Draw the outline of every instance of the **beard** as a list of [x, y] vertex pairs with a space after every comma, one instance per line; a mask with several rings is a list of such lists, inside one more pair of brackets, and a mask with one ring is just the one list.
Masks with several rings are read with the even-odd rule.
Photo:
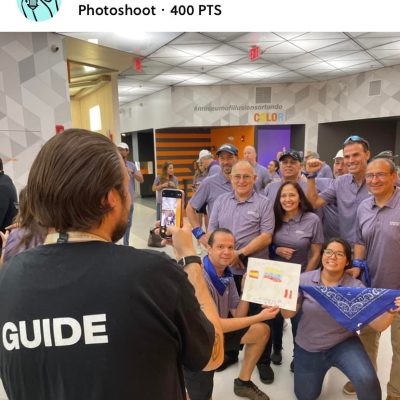
[[113, 243], [115, 243], [119, 241], [124, 235], [126, 231], [128, 225], [128, 221], [130, 209], [130, 203], [129, 205], [126, 199], [126, 207], [123, 212], [116, 224], [111, 235], [111, 239]]

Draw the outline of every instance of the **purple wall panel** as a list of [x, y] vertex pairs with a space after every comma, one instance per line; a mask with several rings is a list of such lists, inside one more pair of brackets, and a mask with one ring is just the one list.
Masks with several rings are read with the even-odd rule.
[[282, 148], [290, 149], [290, 141], [291, 129], [290, 124], [286, 126], [268, 126], [258, 127], [256, 134], [257, 140], [257, 145], [258, 161], [262, 166], [267, 166], [270, 160], [275, 159], [277, 152], [282, 151]]

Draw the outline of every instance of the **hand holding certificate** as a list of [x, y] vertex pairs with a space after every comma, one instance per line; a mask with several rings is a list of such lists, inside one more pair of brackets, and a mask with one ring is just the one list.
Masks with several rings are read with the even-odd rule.
[[297, 264], [254, 258], [249, 258], [247, 272], [247, 276], [243, 291], [242, 299], [250, 302], [272, 306], [276, 306], [288, 310], [296, 311], [301, 265]]

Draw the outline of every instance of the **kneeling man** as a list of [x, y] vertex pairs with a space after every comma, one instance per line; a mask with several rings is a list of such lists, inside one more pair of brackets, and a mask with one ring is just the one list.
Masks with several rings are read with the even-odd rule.
[[[268, 396], [257, 387], [251, 380], [252, 373], [269, 337], [269, 327], [261, 321], [274, 318], [279, 311], [279, 308], [264, 308], [258, 315], [247, 316], [249, 305], [247, 301], [241, 300], [238, 294], [233, 277], [229, 267], [235, 255], [235, 239], [230, 230], [219, 228], [212, 232], [208, 241], [208, 255], [203, 258], [204, 270], [204, 276], [210, 292], [217, 306], [224, 334], [225, 350], [239, 350], [241, 344], [245, 345], [244, 355], [239, 377], [234, 380], [234, 393], [238, 396], [254, 400], [269, 400]], [[212, 395], [214, 371], [202, 372], [192, 372], [185, 368], [184, 373], [187, 390], [191, 400], [210, 400]]]

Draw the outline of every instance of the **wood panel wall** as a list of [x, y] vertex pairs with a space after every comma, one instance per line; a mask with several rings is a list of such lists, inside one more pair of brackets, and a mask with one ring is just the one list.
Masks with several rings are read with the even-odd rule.
[[197, 128], [179, 129], [165, 129], [156, 131], [156, 147], [157, 169], [157, 174], [161, 174], [161, 168], [165, 161], [171, 161], [174, 166], [174, 175], [178, 178], [180, 189], [184, 189], [184, 180], [187, 181], [188, 187], [187, 194], [190, 198], [192, 194], [191, 189], [193, 174], [192, 164], [193, 160], [197, 160], [200, 150], [205, 149], [211, 150], [211, 134], [209, 129], [195, 129]]

